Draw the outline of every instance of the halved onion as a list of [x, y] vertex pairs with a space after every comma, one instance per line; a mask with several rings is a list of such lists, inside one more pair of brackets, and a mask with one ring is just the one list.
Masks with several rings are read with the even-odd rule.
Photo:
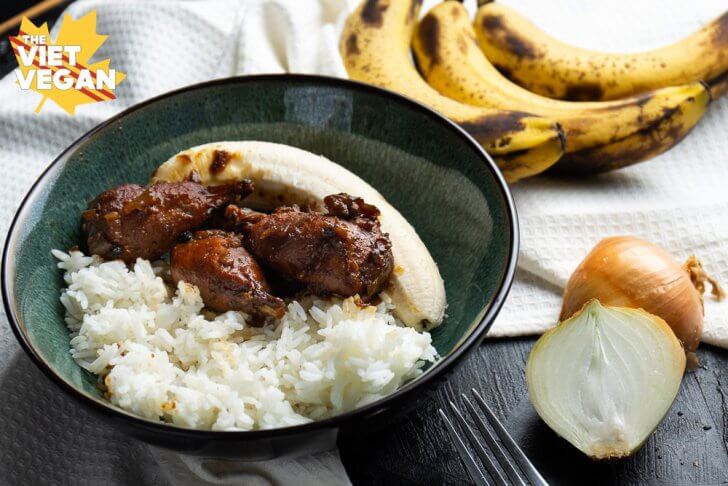
[[673, 331], [661, 318], [637, 309], [603, 306], [596, 300], [592, 300], [570, 318], [544, 334], [536, 343], [529, 356], [526, 368], [526, 379], [530, 398], [540, 417], [559, 435], [590, 457], [597, 459], [624, 457], [636, 451], [657, 426], [669, 409], [678, 392], [686, 363], [685, 354]]

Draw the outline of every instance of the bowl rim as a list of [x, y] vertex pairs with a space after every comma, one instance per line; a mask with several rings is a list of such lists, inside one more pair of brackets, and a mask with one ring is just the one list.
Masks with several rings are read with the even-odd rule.
[[[72, 142], [44, 169], [23, 198], [10, 224], [3, 250], [0, 279], [4, 309], [13, 332], [27, 355], [51, 380], [69, 395], [110, 419], [122, 419], [137, 427], [169, 436], [174, 435], [190, 439], [241, 440], [266, 439], [342, 427], [368, 415], [376, 414], [407, 397], [426, 384], [446, 374], [481, 341], [499, 313], [512, 286], [517, 263], [520, 240], [518, 219], [515, 205], [506, 181], [490, 156], [474, 138], [454, 122], [419, 102], [396, 92], [358, 81], [319, 75], [283, 73], [234, 76], [212, 80], [179, 88], [142, 101], [125, 109], [94, 127]], [[261, 82], [314, 84], [370, 93], [406, 106], [427, 116], [434, 122], [446, 126], [476, 152], [493, 175], [503, 200], [511, 236], [508, 246], [507, 264], [490, 306], [473, 329], [456, 348], [420, 377], [407, 383], [392, 393], [364, 406], [327, 418], [293, 426], [245, 431], [221, 431], [195, 429], [145, 418], [83, 393], [54, 370], [33, 346], [20, 324], [21, 319], [10, 296], [15, 284], [9, 280], [15, 276], [15, 268], [10, 272], [8, 263], [15, 261], [15, 253], [11, 254], [16, 245], [20, 230], [32, 203], [41, 191], [49, 175], [80, 146], [105, 129], [131, 114], [159, 101], [185, 93], [220, 86]]]

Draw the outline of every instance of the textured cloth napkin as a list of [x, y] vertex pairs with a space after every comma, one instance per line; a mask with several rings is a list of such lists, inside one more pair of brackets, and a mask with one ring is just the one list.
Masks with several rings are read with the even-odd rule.
[[[144, 99], [186, 85], [228, 75], [286, 71], [346, 76], [337, 48], [338, 36], [346, 13], [357, 4], [357, 0], [273, 0], [182, 2], [167, 1], [109, 2], [83, 0], [72, 4], [67, 11], [75, 18], [95, 8], [98, 14], [97, 31], [109, 36], [95, 58], [111, 58], [112, 66], [128, 76], [116, 91], [117, 101], [81, 106], [72, 118], [48, 102], [40, 115], [33, 113], [41, 95], [18, 91], [13, 73], [0, 81], [0, 234], [4, 238], [10, 221], [24, 193], [50, 161], [78, 136], [117, 112]], [[728, 284], [728, 101], [715, 102], [706, 116], [686, 140], [666, 154], [632, 168], [586, 180], [542, 178], [522, 182], [512, 187], [521, 223], [522, 246], [516, 282], [490, 336], [512, 336], [539, 333], [556, 323], [563, 287], [574, 267], [602, 237], [623, 234], [639, 235], [663, 246], [681, 260], [693, 252], [703, 260], [707, 271]], [[0, 482], [4, 484], [47, 483], [102, 484], [183, 484], [199, 466], [182, 457], [147, 447], [115, 432], [50, 386], [19, 349], [7, 325], [0, 325], [0, 436]], [[686, 2], [679, 0], [584, 2], [577, 0], [502, 0], [538, 23], [545, 30], [566, 41], [593, 49], [620, 51], [652, 48], [681, 38], [719, 14], [726, 7], [725, 0]], [[274, 470], [280, 483], [295, 477], [300, 484], [342, 484], [348, 480], [335, 452], [317, 457], [258, 464], [259, 482]], [[728, 304], [720, 305], [707, 298], [704, 342], [728, 348]], [[207, 476], [211, 471], [196, 471], [214, 483], [232, 482], [254, 484], [250, 476], [223, 479]]]

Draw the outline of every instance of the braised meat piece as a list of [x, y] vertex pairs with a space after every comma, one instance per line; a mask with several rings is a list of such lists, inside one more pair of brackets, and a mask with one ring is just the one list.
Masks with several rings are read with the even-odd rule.
[[267, 317], [282, 318], [285, 311], [284, 301], [270, 294], [270, 288], [259, 265], [243, 247], [242, 236], [220, 230], [197, 231], [188, 242], [175, 245], [171, 252], [171, 275], [175, 282], [183, 281], [197, 286], [206, 307], [218, 312], [225, 312], [231, 310], [242, 311], [254, 317], [253, 323], [260, 324]]
[[230, 205], [225, 212], [226, 216], [235, 222], [240, 231], [245, 234], [248, 247], [255, 257], [288, 279], [304, 284], [315, 295], [359, 296], [366, 302], [379, 293], [386, 284], [393, 270], [393, 258], [389, 236], [382, 233], [378, 219], [379, 212], [377, 208], [347, 194], [329, 195], [323, 200], [328, 213], [305, 212], [296, 207], [282, 207], [268, 215]]
[[253, 189], [251, 181], [211, 187], [205, 187], [193, 180], [176, 183], [158, 183], [147, 188], [132, 184], [123, 185], [106, 191], [90, 202], [82, 217], [83, 226], [90, 252], [106, 259], [121, 259], [128, 263], [134, 262], [138, 257], [153, 260], [165, 253], [184, 232], [194, 229], [204, 223], [216, 209], [247, 196]]

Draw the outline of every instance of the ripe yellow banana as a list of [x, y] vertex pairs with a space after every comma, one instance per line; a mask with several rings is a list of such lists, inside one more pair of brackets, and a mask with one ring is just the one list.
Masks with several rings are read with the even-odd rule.
[[[680, 142], [700, 119], [705, 112], [710, 99], [707, 95], [701, 97], [698, 103], [690, 103], [676, 109], [675, 113], [667, 112], [665, 118], [652, 126], [646, 133], [639, 132], [612, 143], [565, 155], [553, 169], [557, 172], [576, 174], [585, 174], [605, 172], [646, 160], [660, 154]], [[709, 93], [706, 85], [705, 92]]]
[[514, 82], [531, 91], [548, 97], [581, 101], [612, 100], [654, 89], [702, 80], [708, 83], [713, 90], [712, 94], [715, 99], [726, 91], [728, 83], [723, 82], [728, 69], [728, 12], [681, 41], [656, 50], [630, 54], [606, 53], [587, 50], [566, 44], [548, 35], [512, 9], [496, 2], [483, 5], [478, 11], [474, 24], [478, 42], [490, 61]]
[[[654, 131], [660, 131], [664, 126], [679, 127], [680, 133], [686, 133], [700, 118], [710, 102], [710, 95], [704, 85], [698, 82], [676, 87], [663, 88], [621, 100], [605, 102], [574, 102], [555, 100], [534, 94], [514, 84], [501, 75], [479, 49], [471, 22], [464, 6], [456, 1], [446, 1], [433, 7], [419, 23], [412, 40], [413, 48], [420, 70], [429, 84], [444, 95], [470, 105], [521, 110], [554, 119], [562, 125], [567, 139], [566, 158], [573, 160], [576, 156], [581, 163], [580, 172], [589, 172], [592, 167], [596, 170], [613, 169], [642, 160], [652, 155], [654, 150], [647, 150], [641, 155], [636, 150], [636, 144], [640, 139], [653, 140]], [[603, 152], [593, 162], [579, 155], [581, 151], [601, 148], [607, 145], [612, 147], [609, 151]], [[680, 140], [667, 138], [661, 142], [662, 151]], [[628, 138], [633, 142], [617, 144]], [[559, 162], [557, 168], [566, 164]]]
[[340, 46], [341, 54], [349, 75], [353, 79], [387, 88], [410, 97], [436, 110], [459, 124], [475, 138], [496, 160], [504, 175], [510, 182], [542, 172], [554, 164], [563, 153], [563, 134], [557, 123], [527, 113], [483, 108], [466, 105], [442, 96], [422, 79], [410, 59], [410, 41], [418, 16], [422, 0], [364, 0], [356, 10], [348, 17], [342, 34]]

